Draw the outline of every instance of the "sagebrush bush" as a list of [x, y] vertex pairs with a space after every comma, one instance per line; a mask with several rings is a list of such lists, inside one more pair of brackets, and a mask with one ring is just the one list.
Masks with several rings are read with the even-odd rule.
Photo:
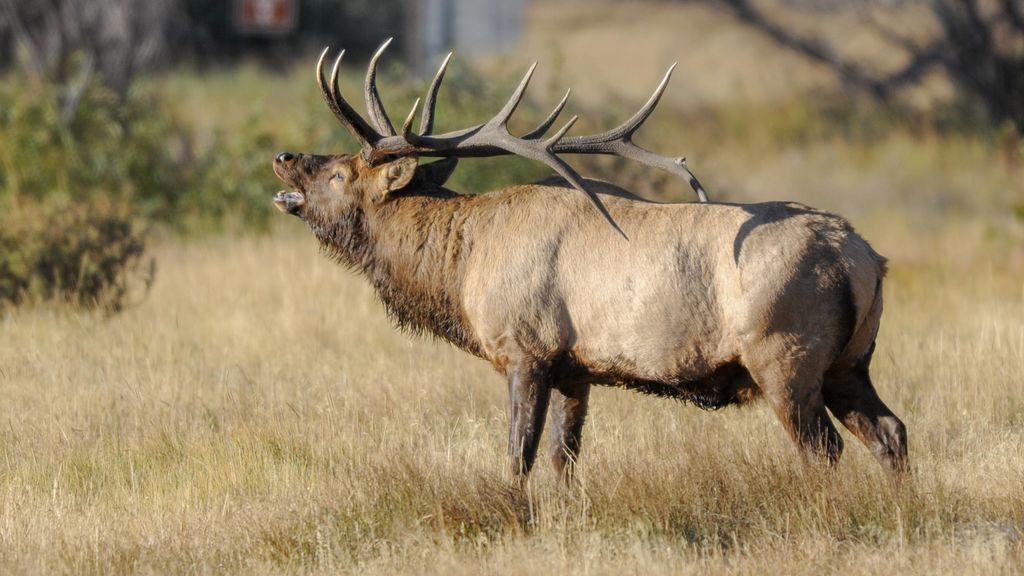
[[151, 100], [134, 96], [123, 101], [98, 84], [86, 89], [73, 117], [64, 122], [58, 115], [50, 87], [28, 85], [13, 78], [0, 93], [0, 303], [7, 305], [43, 299], [57, 299], [84, 306], [118, 310], [126, 305], [132, 294], [144, 292], [153, 276], [153, 262], [145, 257], [144, 227], [147, 219], [165, 217], [174, 209], [176, 192], [184, 183], [179, 166], [166, 140], [173, 133], [163, 115], [153, 113]]
[[131, 210], [101, 197], [91, 197], [78, 202], [34, 201], [28, 206], [5, 206], [0, 215], [0, 304], [18, 304], [27, 300], [60, 300], [79, 305], [117, 311], [148, 290], [155, 274], [155, 261], [145, 255], [145, 231], [131, 214]]
[[265, 169], [273, 146], [258, 124], [244, 134], [214, 133], [214, 143], [205, 154], [195, 154], [194, 135], [177, 125], [166, 101], [155, 93], [136, 91], [122, 99], [96, 82], [87, 88], [73, 116], [64, 122], [57, 113], [53, 87], [32, 85], [15, 76], [0, 89], [0, 302], [8, 304], [37, 299], [56, 299], [118, 311], [129, 301], [131, 294], [144, 292], [153, 275], [152, 261], [145, 257], [144, 229], [158, 223], [182, 233], [216, 230], [227, 224], [262, 229], [271, 215], [266, 188], [254, 184], [257, 171]]

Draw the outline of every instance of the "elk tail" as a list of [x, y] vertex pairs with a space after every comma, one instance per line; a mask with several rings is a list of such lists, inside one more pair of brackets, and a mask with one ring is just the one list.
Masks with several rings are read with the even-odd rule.
[[855, 311], [854, 316], [856, 320], [850, 337], [839, 356], [841, 362], [851, 364], [858, 363], [871, 354], [878, 331], [883, 307], [883, 279], [887, 271], [887, 261], [864, 242], [865, 252], [861, 258], [855, 258], [847, 273], [847, 280], [850, 286], [850, 294]]

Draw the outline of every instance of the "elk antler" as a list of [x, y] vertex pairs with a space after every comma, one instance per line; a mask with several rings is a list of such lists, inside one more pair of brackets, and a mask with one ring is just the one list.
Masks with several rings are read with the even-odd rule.
[[538, 127], [521, 137], [512, 136], [506, 125], [521, 101], [537, 64], [531, 66], [503, 108], [491, 119], [478, 125], [436, 136], [432, 135], [437, 94], [452, 53], [445, 58], [430, 84], [424, 103], [419, 134], [412, 132], [412, 124], [420, 103], [418, 98], [403, 124], [401, 134], [396, 132], [385, 110], [376, 87], [376, 70], [379, 59], [390, 43], [389, 38], [377, 51], [371, 59], [365, 81], [365, 97], [370, 123], [359, 116], [341, 95], [337, 82], [342, 51], [335, 62], [328, 85], [324, 83], [323, 64], [329, 48], [321, 54], [317, 67], [318, 84], [328, 105], [342, 123], [361, 142], [363, 158], [372, 163], [387, 157], [416, 155], [438, 157], [484, 157], [514, 154], [542, 162], [550, 167], [574, 187], [587, 195], [607, 221], [625, 237], [598, 196], [586, 187], [581, 176], [557, 154], [613, 154], [679, 175], [688, 181], [702, 203], [708, 201], [706, 192], [686, 165], [685, 158], [669, 158], [655, 154], [634, 144], [631, 138], [654, 110], [666, 88], [675, 65], [671, 66], [645, 105], [621, 126], [600, 134], [588, 136], [564, 137], [579, 117], [574, 116], [550, 137], [543, 139], [544, 135], [554, 124], [569, 99], [569, 91]]
[[346, 127], [361, 144], [364, 150], [370, 149], [384, 137], [368, 125], [343, 98], [338, 87], [338, 78], [341, 61], [345, 53], [344, 49], [340, 52], [334, 63], [329, 82], [325, 83], [323, 71], [323, 65], [330, 48], [326, 47], [322, 52], [319, 58], [316, 71], [317, 81], [323, 96], [329, 107], [342, 124]]
[[376, 86], [376, 71], [379, 60], [393, 39], [389, 37], [378, 49], [370, 60], [364, 86], [366, 107], [372, 122], [377, 131], [386, 136], [392, 136], [397, 135], [385, 110]]
[[674, 62], [666, 72], [662, 80], [643, 107], [624, 123], [615, 129], [597, 135], [568, 137], [557, 144], [554, 148], [555, 153], [582, 153], [615, 155], [629, 159], [676, 174], [687, 180], [698, 196], [701, 203], [709, 202], [706, 193], [694, 174], [687, 169], [685, 156], [673, 159], [655, 154], [633, 143], [632, 136], [653, 112], [666, 88], [676, 66]]

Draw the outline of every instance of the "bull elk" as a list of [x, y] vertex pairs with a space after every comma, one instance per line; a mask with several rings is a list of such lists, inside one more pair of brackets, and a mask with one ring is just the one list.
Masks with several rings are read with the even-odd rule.
[[[490, 362], [507, 379], [511, 412], [508, 446], [513, 472], [523, 479], [532, 467], [546, 415], [550, 410], [551, 458], [558, 473], [569, 475], [579, 453], [591, 384], [612, 385], [687, 401], [709, 410], [764, 397], [806, 458], [836, 462], [843, 443], [827, 411], [844, 424], [886, 466], [897, 471], [906, 467], [906, 427], [877, 396], [868, 372], [880, 320], [885, 260], [840, 217], [799, 204], [779, 202], [748, 204], [710, 203], [683, 161], [660, 156], [634, 145], [632, 136], [654, 109], [670, 78], [670, 69], [647, 103], [621, 127], [598, 135], [566, 136], [576, 117], [545, 138], [566, 103], [565, 97], [535, 131], [516, 137], [506, 127], [529, 82], [533, 66], [498, 114], [481, 125], [433, 136], [435, 100], [449, 59], [442, 64], [427, 91], [418, 133], [411, 130], [419, 100], [397, 132], [383, 106], [376, 87], [376, 67], [387, 43], [370, 60], [364, 88], [368, 120], [357, 114], [338, 89], [339, 55], [328, 78], [324, 75], [325, 48], [316, 67], [317, 82], [330, 109], [363, 147], [353, 155], [278, 154], [273, 171], [291, 189], [275, 195], [276, 207], [303, 220], [330, 255], [367, 277], [398, 327], [434, 335]], [[582, 178], [559, 154], [612, 154], [680, 174], [692, 184], [701, 203], [653, 204], [609, 183]], [[459, 194], [443, 187], [460, 158], [515, 154], [546, 163], [559, 177], [481, 194]], [[418, 164], [419, 157], [442, 157], [438, 162]]]

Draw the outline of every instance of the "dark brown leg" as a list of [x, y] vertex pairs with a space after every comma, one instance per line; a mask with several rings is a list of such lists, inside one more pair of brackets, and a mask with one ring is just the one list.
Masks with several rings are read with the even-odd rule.
[[827, 414], [819, 389], [807, 394], [801, 394], [801, 385], [791, 382], [782, 391], [765, 394], [783, 425], [797, 444], [806, 460], [824, 460], [831, 464], [838, 462], [843, 449], [843, 441]]
[[581, 448], [582, 438], [582, 430], [587, 412], [590, 384], [562, 384], [554, 387], [550, 402], [550, 454], [555, 471], [565, 480], [571, 480], [574, 476], [574, 469]]
[[551, 392], [550, 375], [546, 366], [531, 363], [524, 366], [508, 368], [507, 375], [509, 389], [511, 418], [508, 450], [513, 474], [522, 480], [528, 475], [533, 465], [544, 424], [544, 420]]
[[813, 356], [793, 354], [794, 343], [779, 339], [775, 344], [777, 348], [760, 348], [745, 365], [788, 433], [797, 445], [806, 461], [825, 461], [834, 465], [839, 459], [843, 449], [843, 442], [827, 413], [822, 394], [822, 376], [826, 368], [819, 368]]
[[905, 472], [907, 465], [907, 433], [904, 425], [880, 399], [871, 382], [866, 365], [826, 373], [824, 392], [825, 403], [834, 416], [863, 443], [867, 446], [881, 463], [895, 473]]

